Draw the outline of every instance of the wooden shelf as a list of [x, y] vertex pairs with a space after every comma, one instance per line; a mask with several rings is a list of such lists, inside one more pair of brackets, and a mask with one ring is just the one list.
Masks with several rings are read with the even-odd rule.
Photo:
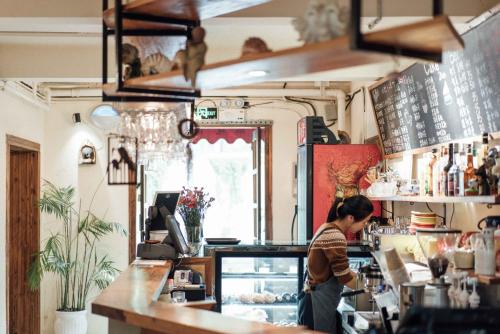
[[[388, 54], [373, 52], [351, 50], [349, 36], [343, 36], [330, 41], [277, 51], [242, 57], [237, 59], [210, 64], [203, 67], [198, 74], [196, 89], [214, 89], [256, 83], [324, 71], [345, 68], [391, 60], [393, 56]], [[463, 47], [462, 41], [454, 29], [447, 17], [438, 17], [427, 21], [370, 33], [364, 35], [366, 40], [375, 43], [409, 46], [422, 50], [440, 52], [446, 49], [458, 49]], [[126, 86], [138, 86], [146, 88], [173, 87], [180, 89], [191, 89], [191, 84], [184, 79], [181, 71], [173, 71], [155, 75], [137, 78], [126, 81]], [[256, 71], [263, 72], [267, 75], [257, 77], [250, 75]]]
[[[268, 2], [272, 0], [186, 0], [181, 1], [177, 0], [135, 0], [123, 6], [123, 13], [145, 14], [149, 14], [161, 17], [176, 19], [197, 21], [219, 16]], [[124, 29], [166, 29], [171, 25], [159, 23], [152, 23], [128, 20], [124, 20]], [[114, 27], [114, 9], [112, 8], [103, 13], [103, 19], [108, 27]]]
[[381, 45], [396, 46], [403, 48], [434, 53], [441, 53], [447, 50], [456, 50], [464, 48], [464, 41], [458, 33], [453, 27], [447, 16], [440, 16], [431, 20], [427, 20], [404, 26], [386, 29], [381, 33], [376, 32], [363, 35], [366, 42], [381, 44]]
[[430, 196], [393, 196], [389, 197], [368, 197], [372, 200], [381, 201], [410, 202], [419, 203], [468, 203], [491, 204], [500, 204], [500, 198], [497, 196], [468, 196], [460, 197]]

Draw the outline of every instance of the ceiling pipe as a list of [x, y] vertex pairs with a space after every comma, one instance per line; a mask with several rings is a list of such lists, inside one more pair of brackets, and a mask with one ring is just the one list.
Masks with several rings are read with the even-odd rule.
[[285, 96], [295, 97], [325, 98], [325, 103], [328, 99], [328, 97], [333, 97], [337, 100], [338, 110], [338, 118], [337, 122], [338, 126], [338, 130], [348, 131], [350, 129], [346, 129], [345, 115], [346, 111], [346, 93], [339, 89], [332, 89], [326, 88], [321, 90], [319, 89], [232, 89], [206, 90], [202, 91], [202, 97], [245, 97], [249, 98], [256, 97], [269, 97], [282, 98]]
[[0, 91], [5, 91], [3, 92], [9, 93], [31, 104], [32, 105], [45, 111], [50, 111], [50, 107], [47, 103], [40, 99], [37, 95], [33, 94], [33, 91], [28, 91], [28, 89], [17, 84], [9, 81], [1, 81], [0, 87]]

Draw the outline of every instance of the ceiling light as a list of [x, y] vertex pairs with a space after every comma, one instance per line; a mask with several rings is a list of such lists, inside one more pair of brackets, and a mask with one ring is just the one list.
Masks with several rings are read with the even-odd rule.
[[248, 72], [248, 75], [252, 77], [261, 77], [265, 76], [269, 74], [269, 72], [262, 70], [253, 70]]

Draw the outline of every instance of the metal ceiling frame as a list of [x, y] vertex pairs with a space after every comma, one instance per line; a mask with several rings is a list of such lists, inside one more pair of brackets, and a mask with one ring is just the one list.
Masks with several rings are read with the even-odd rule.
[[[441, 63], [442, 55], [431, 52], [419, 51], [402, 47], [397, 47], [368, 42], [364, 40], [363, 34], [361, 32], [362, 0], [351, 0], [351, 29], [350, 33], [351, 49], [356, 50], [362, 50], [378, 52], [423, 59]], [[443, 14], [443, 0], [433, 0], [433, 16], [438, 16]]]
[[[126, 95], [108, 95], [103, 90], [102, 97], [102, 101], [115, 102], [194, 102], [195, 98], [200, 97], [200, 91], [195, 89], [189, 90], [162, 90], [143, 87], [128, 87], [123, 80], [121, 73], [123, 73], [123, 50], [122, 45], [124, 36], [185, 36], [190, 39], [192, 27], [199, 26], [200, 21], [185, 20], [172, 18], [162, 17], [146, 14], [129, 13], [123, 12], [122, 0], [115, 0], [114, 15], [115, 25], [114, 29], [109, 29], [103, 19], [102, 34], [103, 41], [102, 58], [102, 82], [103, 86], [108, 83], [108, 37], [114, 35], [115, 39], [115, 49], [117, 72], [117, 93], [130, 93]], [[123, 29], [123, 22], [125, 19], [129, 20], [161, 23], [174, 25], [178, 25], [180, 28], [164, 29]], [[103, 13], [109, 9], [109, 5], [108, 0], [103, 0]]]

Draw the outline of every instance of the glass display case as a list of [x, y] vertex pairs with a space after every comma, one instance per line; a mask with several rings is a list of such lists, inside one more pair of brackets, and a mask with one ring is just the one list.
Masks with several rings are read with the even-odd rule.
[[[297, 295], [302, 289], [307, 260], [307, 245], [286, 245], [274, 243], [261, 244], [211, 247], [204, 251], [215, 257], [215, 295], [217, 303], [217, 310], [225, 315], [270, 323], [280, 326], [295, 326], [297, 319]], [[365, 246], [348, 246], [348, 255], [350, 259], [352, 269], [356, 269], [359, 265], [359, 261], [367, 261], [371, 256], [369, 248]]]
[[252, 320], [266, 322], [281, 326], [295, 326], [297, 317], [297, 296], [303, 285], [303, 274], [305, 249], [285, 252], [260, 251], [255, 249], [251, 251], [216, 251], [216, 286], [215, 291], [218, 311], [226, 315]]

